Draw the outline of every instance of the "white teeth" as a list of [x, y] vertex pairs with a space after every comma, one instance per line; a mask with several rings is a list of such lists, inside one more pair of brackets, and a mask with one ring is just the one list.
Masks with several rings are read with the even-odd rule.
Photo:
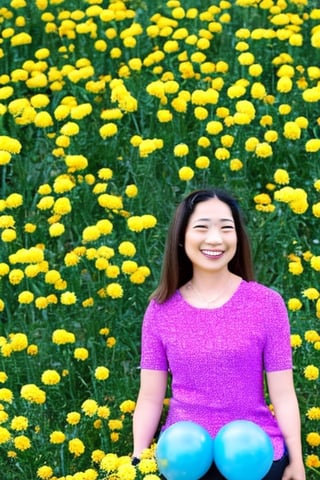
[[222, 251], [216, 251], [206, 250], [202, 250], [202, 253], [206, 254], [204, 255], [213, 256], [219, 256], [224, 252]]

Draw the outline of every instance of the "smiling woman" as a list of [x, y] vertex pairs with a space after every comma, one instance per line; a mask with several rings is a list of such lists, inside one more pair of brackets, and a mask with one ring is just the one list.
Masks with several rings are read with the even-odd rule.
[[[169, 374], [171, 378], [171, 399], [163, 430], [180, 421], [190, 421], [200, 425], [214, 438], [224, 425], [240, 419], [255, 423], [269, 435], [273, 448], [273, 463], [264, 480], [305, 480], [300, 437], [300, 421], [298, 405], [293, 384], [289, 320], [283, 300], [277, 292], [254, 281], [249, 242], [237, 203], [230, 194], [215, 189], [197, 191], [191, 194], [178, 206], [168, 233], [163, 269], [158, 289], [154, 293], [145, 314], [142, 329], [141, 382], [133, 423], [134, 445], [134, 462], [151, 443], [160, 420]], [[210, 480], [225, 480], [214, 463], [203, 479]], [[274, 416], [266, 403], [263, 376], [266, 375], [269, 393], [274, 409]]]

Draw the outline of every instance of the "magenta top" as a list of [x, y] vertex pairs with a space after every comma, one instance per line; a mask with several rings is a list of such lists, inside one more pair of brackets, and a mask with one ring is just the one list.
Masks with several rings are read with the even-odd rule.
[[284, 453], [284, 441], [276, 420], [265, 402], [264, 393], [264, 371], [271, 372], [292, 368], [292, 356], [290, 342], [290, 329], [286, 306], [281, 296], [273, 290], [255, 282], [247, 282], [243, 280], [231, 298], [221, 307], [208, 309], [190, 306], [178, 290], [169, 300], [161, 304], [151, 301], [146, 311], [143, 323], [142, 338], [141, 368], [169, 371], [172, 376], [172, 396], [164, 429], [176, 422], [188, 420], [200, 424], [214, 437], [222, 426], [234, 420], [247, 420], [257, 423], [271, 438], [274, 449], [274, 459], [279, 459]]

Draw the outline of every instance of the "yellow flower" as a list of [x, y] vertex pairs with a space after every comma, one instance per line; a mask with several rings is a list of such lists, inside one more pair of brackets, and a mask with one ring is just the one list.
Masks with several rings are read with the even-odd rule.
[[289, 262], [288, 267], [289, 272], [293, 275], [300, 275], [302, 274], [304, 270], [302, 265], [300, 261], [292, 261], [294, 262]]
[[108, 422], [108, 426], [110, 430], [121, 430], [123, 428], [123, 424], [122, 420], [116, 419], [110, 419]]
[[181, 157], [188, 155], [189, 151], [189, 146], [184, 143], [180, 143], [174, 147], [174, 156]]
[[6, 388], [1, 388], [0, 391], [0, 401], [6, 402], [8, 403], [12, 403], [13, 399], [14, 398], [13, 393], [10, 389]]
[[70, 202], [69, 198], [65, 197], [60, 197], [54, 202], [53, 209], [54, 213], [60, 215], [65, 215], [71, 212], [72, 210], [71, 202]]
[[136, 405], [136, 402], [132, 400], [126, 400], [122, 402], [119, 407], [121, 412], [124, 413], [133, 413], [134, 410]]
[[83, 454], [85, 450], [85, 446], [83, 442], [78, 438], [73, 438], [75, 439], [71, 439], [68, 443], [68, 449], [70, 453], [74, 454], [75, 457], [77, 457]]
[[318, 447], [320, 444], [320, 434], [317, 432], [309, 432], [306, 437], [306, 440], [308, 444], [312, 447]]
[[101, 233], [98, 227], [94, 225], [93, 226], [89, 226], [84, 229], [82, 233], [82, 238], [84, 242], [87, 242], [94, 241], [100, 238], [101, 234]]
[[86, 414], [84, 415], [91, 417], [95, 415], [98, 409], [98, 405], [96, 401], [92, 399], [88, 399], [84, 401], [81, 406], [81, 410]]
[[312, 268], [313, 269], [317, 271], [320, 271], [320, 256], [312, 256], [311, 261], [310, 259], [310, 264]]
[[301, 136], [301, 129], [297, 123], [292, 121], [288, 122], [286, 122], [284, 126], [284, 130], [283, 133], [285, 137], [291, 140], [298, 140]]
[[53, 475], [53, 471], [51, 467], [46, 465], [39, 467], [37, 471], [37, 476], [42, 480], [50, 480], [50, 479]]
[[109, 376], [109, 369], [103, 366], [100, 366], [95, 369], [95, 373], [94, 374], [96, 379], [99, 380], [106, 380]]
[[265, 158], [269, 157], [273, 155], [272, 147], [267, 143], [265, 142], [260, 142], [262, 143], [258, 143], [255, 149], [255, 152], [256, 156], [263, 158]]
[[23, 386], [22, 387], [20, 391], [20, 396], [31, 403], [41, 404], [45, 403], [46, 399], [46, 393], [34, 384], [27, 384]]
[[71, 332], [66, 331], [68, 330], [62, 329], [57, 329], [53, 332], [52, 337], [52, 342], [58, 345], [61, 345], [69, 343], [74, 343], [75, 341], [75, 335]]
[[23, 435], [21, 435], [14, 438], [14, 445], [17, 450], [24, 451], [30, 448], [31, 448], [31, 443], [29, 438]]
[[136, 232], [141, 232], [144, 228], [142, 217], [138, 216], [133, 216], [129, 218], [128, 218], [127, 222], [129, 230]]
[[83, 347], [77, 347], [74, 351], [74, 358], [77, 360], [85, 361], [89, 356], [89, 353], [87, 349]]
[[31, 304], [34, 299], [34, 295], [32, 292], [28, 291], [24, 291], [19, 294], [18, 299], [19, 303], [24, 304]]
[[210, 159], [206, 156], [199, 156], [195, 161], [195, 166], [200, 169], [205, 169], [209, 167], [210, 165]]
[[16, 231], [13, 229], [7, 228], [9, 229], [4, 229], [1, 233], [1, 240], [4, 242], [8, 243], [12, 242], [17, 239]]
[[315, 217], [320, 218], [320, 202], [317, 203], [312, 205], [312, 212]]
[[309, 288], [304, 290], [302, 295], [310, 300], [316, 300], [320, 297], [320, 293], [319, 292], [316, 288], [311, 287]]
[[189, 181], [193, 178], [194, 174], [194, 170], [190, 167], [186, 166], [180, 168], [178, 173], [179, 175], [180, 180], [185, 181]]
[[101, 194], [103, 195], [99, 195], [98, 200], [99, 205], [104, 208], [107, 208], [113, 210], [119, 210], [123, 208], [123, 206], [122, 197], [108, 194]]
[[17, 334], [12, 334], [10, 338], [10, 344], [13, 352], [14, 351], [22, 351], [26, 349], [28, 345], [28, 339], [26, 334], [22, 333], [15, 333]]
[[67, 155], [65, 158], [65, 162], [68, 168], [72, 170], [72, 171], [77, 170], [82, 170], [88, 167], [88, 161], [86, 157], [82, 155]]
[[50, 435], [50, 443], [55, 444], [60, 444], [64, 442], [66, 437], [64, 433], [60, 431], [53, 431]]
[[67, 291], [63, 293], [62, 292], [60, 299], [61, 304], [66, 305], [72, 305], [76, 303], [77, 299], [77, 298], [74, 292]]
[[208, 122], [206, 128], [207, 133], [211, 134], [212, 135], [216, 135], [220, 133], [223, 129], [223, 124], [219, 121], [213, 121], [215, 120]]
[[304, 370], [304, 374], [305, 378], [311, 381], [316, 380], [319, 378], [319, 368], [313, 365], [308, 365]]
[[100, 136], [105, 140], [105, 139], [113, 136], [117, 134], [118, 132], [118, 128], [116, 124], [111, 122], [106, 124], [104, 124], [101, 128], [100, 126], [99, 132]]
[[307, 141], [305, 145], [305, 149], [307, 152], [314, 153], [318, 152], [320, 149], [320, 139], [311, 139]]
[[49, 235], [52, 237], [56, 237], [60, 236], [65, 232], [65, 228], [63, 224], [59, 222], [56, 222], [49, 226]]
[[320, 407], [313, 407], [309, 408], [306, 414], [309, 420], [320, 420]]
[[302, 307], [302, 302], [297, 298], [290, 298], [288, 301], [288, 309], [291, 311], [299, 311]]
[[107, 295], [114, 299], [117, 299], [122, 297], [123, 295], [123, 290], [122, 286], [118, 283], [114, 283], [116, 282], [112, 283], [109, 283], [111, 284], [107, 285], [106, 290]]
[[69, 412], [67, 415], [66, 420], [68, 424], [73, 425], [77, 425], [79, 422], [81, 418], [81, 414], [78, 412]]
[[275, 172], [273, 178], [276, 184], [284, 185], [289, 184], [290, 180], [290, 178], [288, 173], [286, 170], [278, 168]]
[[41, 378], [42, 383], [46, 385], [55, 385], [59, 383], [61, 379], [60, 374], [55, 370], [47, 370], [42, 373]]
[[130, 198], [133, 198], [137, 196], [138, 194], [138, 189], [136, 185], [134, 184], [130, 184], [129, 186], [128, 184], [125, 190], [125, 194]]
[[314, 454], [309, 454], [311, 455], [307, 455], [305, 463], [306, 463], [306, 466], [313, 468], [319, 468], [320, 466], [320, 461], [319, 456]]
[[302, 344], [302, 340], [300, 336], [301, 335], [295, 334], [291, 334], [290, 338], [291, 340], [291, 347], [293, 348], [297, 348], [301, 346]]

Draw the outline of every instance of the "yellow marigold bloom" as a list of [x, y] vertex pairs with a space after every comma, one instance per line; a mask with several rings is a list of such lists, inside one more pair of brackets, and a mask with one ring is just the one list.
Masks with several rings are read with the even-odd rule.
[[173, 117], [172, 113], [167, 109], [162, 109], [157, 112], [157, 117], [160, 123], [166, 123], [172, 121]]
[[300, 275], [302, 274], [304, 270], [303, 267], [301, 263], [301, 261], [292, 261], [294, 262], [289, 262], [288, 267], [289, 272], [293, 275]]
[[34, 299], [34, 295], [32, 292], [28, 291], [24, 291], [20, 293], [18, 297], [18, 300], [20, 304], [31, 304]]
[[108, 368], [107, 368], [103, 366], [100, 366], [95, 369], [95, 373], [94, 374], [96, 379], [99, 380], [103, 381], [107, 379], [108, 379], [110, 373]]
[[289, 184], [290, 180], [290, 178], [288, 172], [285, 170], [280, 168], [276, 170], [273, 176], [274, 181], [278, 184], [283, 185]]
[[60, 236], [65, 232], [65, 228], [63, 224], [59, 222], [54, 222], [49, 228], [49, 235], [52, 237], [56, 237]]
[[85, 446], [83, 442], [78, 438], [73, 438], [75, 439], [71, 439], [68, 443], [68, 449], [70, 453], [74, 454], [75, 457], [77, 457], [83, 454], [85, 450]]
[[54, 125], [51, 115], [48, 112], [44, 111], [37, 113], [34, 119], [34, 123], [36, 127], [43, 128], [47, 128]]
[[37, 476], [42, 480], [49, 480], [53, 475], [53, 469], [49, 466], [45, 465], [40, 467], [39, 467], [37, 471]]
[[313, 269], [317, 271], [320, 271], [320, 256], [312, 256], [311, 261], [310, 259], [310, 264]]
[[300, 336], [301, 335], [295, 334], [291, 334], [290, 339], [292, 349], [293, 348], [299, 348], [302, 344], [302, 340]]
[[110, 419], [108, 422], [108, 426], [110, 430], [121, 430], [123, 428], [123, 424], [122, 420], [118, 419]]
[[103, 195], [99, 195], [98, 200], [99, 205], [104, 208], [107, 208], [113, 210], [119, 210], [123, 208], [123, 206], [122, 197], [108, 194], [101, 194]]
[[109, 454], [104, 455], [100, 462], [100, 467], [102, 470], [107, 472], [114, 471], [118, 468], [119, 464], [119, 460], [117, 455], [113, 453], [109, 453]]
[[119, 276], [120, 272], [120, 268], [116, 265], [107, 265], [106, 269], [105, 270], [106, 276], [109, 278], [116, 278]]
[[77, 299], [77, 298], [74, 292], [67, 291], [67, 292], [62, 293], [60, 299], [61, 304], [68, 305], [72, 305], [76, 303]]
[[28, 419], [27, 417], [21, 415], [19, 416], [14, 416], [11, 421], [11, 428], [16, 431], [22, 431], [27, 429], [29, 424]]
[[57, 329], [53, 332], [52, 337], [52, 342], [58, 345], [61, 345], [69, 343], [75, 343], [75, 335], [71, 332], [66, 331], [68, 330], [62, 329]]
[[72, 171], [85, 169], [88, 165], [88, 161], [86, 157], [82, 155], [67, 155], [65, 158], [65, 162], [68, 168], [72, 170]]
[[64, 258], [64, 262], [66, 266], [71, 267], [69, 266], [74, 266], [78, 264], [80, 260], [80, 257], [74, 252], [70, 252], [66, 254]]
[[110, 234], [112, 232], [113, 228], [113, 224], [107, 219], [101, 219], [103, 220], [99, 220], [96, 224], [96, 226], [101, 234], [106, 235]]
[[1, 262], [0, 265], [0, 277], [7, 275], [9, 273], [10, 269], [9, 265], [3, 262]]
[[77, 347], [74, 351], [74, 357], [77, 361], [78, 360], [84, 361], [88, 359], [89, 355], [89, 353], [87, 349], [83, 347]]
[[37, 208], [40, 210], [46, 210], [51, 209], [54, 203], [54, 197], [52, 196], [43, 196], [37, 204]]
[[79, 125], [74, 122], [68, 122], [60, 128], [60, 133], [67, 136], [74, 136], [78, 134], [80, 130]]
[[17, 285], [21, 282], [24, 277], [24, 272], [20, 269], [12, 269], [9, 274], [9, 282], [13, 285]]
[[304, 335], [304, 339], [308, 342], [311, 343], [315, 343], [319, 341], [320, 337], [319, 333], [315, 330], [307, 330]]
[[46, 385], [55, 385], [59, 383], [61, 379], [60, 374], [55, 370], [47, 370], [42, 373], [41, 378], [42, 383]]
[[305, 145], [305, 150], [310, 153], [315, 153], [319, 151], [320, 149], [320, 139], [311, 139], [307, 141]]
[[97, 414], [99, 418], [105, 419], [109, 418], [110, 414], [110, 408], [104, 405], [105, 406], [99, 406], [97, 412]]
[[320, 292], [315, 288], [311, 287], [309, 288], [304, 290], [303, 292], [303, 296], [310, 300], [317, 300], [320, 296]]
[[[55, 193], [63, 193], [71, 191], [75, 186], [75, 182], [67, 175], [61, 175], [55, 179], [53, 187]], [[60, 199], [57, 200], [61, 201]]]
[[105, 140], [107, 138], [114, 136], [118, 133], [118, 128], [116, 124], [111, 122], [107, 123], [100, 127], [99, 132], [100, 136]]
[[281, 115], [286, 115], [290, 113], [292, 109], [292, 107], [290, 105], [286, 104], [282, 104], [280, 105], [278, 110]]
[[314, 183], [314, 188], [318, 191], [320, 191], [320, 180], [316, 180]]
[[130, 198], [133, 198], [137, 196], [138, 194], [138, 187], [134, 184], [130, 184], [129, 186], [128, 184], [125, 190], [125, 194]]
[[118, 283], [114, 283], [116, 282], [112, 283], [109, 283], [111, 284], [107, 285], [106, 290], [107, 295], [114, 299], [117, 299], [122, 297], [123, 295], [123, 290], [122, 286]]
[[265, 132], [264, 136], [264, 140], [269, 143], [273, 143], [277, 141], [279, 136], [277, 131], [275, 130], [269, 130]]
[[10, 389], [6, 388], [1, 388], [0, 391], [0, 401], [6, 402], [8, 403], [12, 403], [13, 399], [14, 398], [13, 393]]
[[36, 308], [40, 309], [44, 309], [47, 308], [48, 305], [48, 301], [46, 297], [42, 296], [39, 297], [35, 299], [35, 304]]
[[119, 407], [121, 412], [124, 413], [133, 413], [134, 409], [135, 411], [136, 402], [132, 400], [126, 400], [122, 402]]
[[312, 212], [315, 217], [320, 218], [320, 202], [317, 203], [312, 205]]
[[12, 156], [9, 152], [1, 150], [0, 151], [0, 165], [7, 165], [11, 160]]
[[304, 370], [304, 376], [306, 379], [311, 381], [316, 380], [319, 378], [319, 368], [313, 365], [308, 365]]
[[10, 243], [11, 242], [15, 240], [16, 240], [17, 236], [16, 231], [13, 229], [4, 229], [1, 234], [1, 240], [4, 242]]
[[299, 311], [302, 307], [302, 302], [297, 298], [290, 298], [288, 301], [288, 309], [291, 311]]
[[123, 262], [121, 266], [121, 271], [126, 274], [131, 274], [135, 272], [138, 268], [138, 266], [137, 262], [129, 260], [127, 260]]
[[86, 414], [84, 415], [91, 417], [95, 415], [98, 409], [98, 405], [96, 401], [92, 399], [88, 399], [84, 401], [81, 406], [81, 410]]
[[263, 72], [263, 68], [261, 64], [254, 63], [254, 64], [249, 65], [248, 71], [251, 76], [256, 77], [260, 76]]
[[25, 32], [21, 32], [11, 37], [10, 42], [11, 46], [14, 47], [22, 45], [32, 44], [32, 36]]
[[45, 403], [46, 399], [46, 393], [34, 384], [27, 384], [23, 386], [22, 387], [20, 391], [20, 396], [31, 403], [41, 404]]
[[309, 420], [320, 420], [320, 407], [312, 407], [308, 409], [306, 415], [307, 416]]
[[14, 438], [14, 445], [17, 450], [24, 451], [30, 448], [31, 448], [31, 442], [29, 438], [24, 435], [20, 435]]
[[309, 445], [313, 447], [318, 447], [320, 444], [320, 434], [317, 432], [309, 432], [306, 437], [306, 440]]
[[205, 169], [209, 167], [210, 165], [210, 159], [206, 156], [199, 156], [195, 161], [195, 166], [200, 169]]
[[212, 135], [216, 135], [220, 133], [223, 129], [223, 124], [219, 121], [211, 121], [207, 123], [206, 129], [207, 133], [211, 134]]
[[26, 223], [24, 226], [24, 231], [27, 233], [32, 233], [36, 231], [37, 227], [38, 226], [32, 223]]
[[6, 382], [8, 378], [6, 373], [2, 371], [0, 371], [0, 383], [4, 383]]
[[129, 218], [128, 217], [127, 223], [129, 230], [136, 232], [141, 232], [144, 228], [143, 221], [141, 216], [133, 216]]
[[28, 345], [28, 339], [26, 334], [22, 333], [15, 333], [17, 334], [12, 334], [10, 338], [10, 344], [13, 352], [14, 351], [21, 351], [26, 349]]
[[6, 443], [11, 439], [11, 436], [10, 431], [3, 427], [0, 427], [0, 445], [2, 445]]
[[260, 193], [262, 194], [255, 195], [254, 198], [254, 202], [258, 204], [267, 205], [271, 203], [272, 201], [269, 195], [265, 193]]
[[219, 160], [228, 160], [230, 157], [230, 151], [223, 147], [218, 147], [215, 151], [214, 156], [215, 154], [215, 158], [216, 158]]
[[265, 158], [269, 157], [273, 155], [273, 151], [271, 145], [265, 142], [262, 142], [257, 144], [255, 151], [256, 156], [263, 158]]
[[38, 354], [38, 346], [34, 344], [30, 344], [27, 349], [27, 353], [28, 355], [32, 355], [33, 356]]
[[50, 435], [50, 443], [55, 444], [61, 444], [65, 441], [66, 437], [64, 433], [60, 431], [53, 431]]
[[77, 425], [79, 422], [81, 418], [81, 414], [77, 412], [69, 412], [66, 417], [66, 420], [68, 424], [73, 425]]
[[116, 344], [116, 339], [113, 337], [108, 337], [106, 341], [106, 346], [109, 348], [113, 348]]
[[311, 455], [307, 455], [306, 460], [305, 459], [306, 466], [313, 468], [319, 468], [320, 466], [320, 461], [319, 456], [314, 454], [309, 454]]
[[84, 242], [88, 242], [97, 240], [99, 239], [101, 235], [101, 231], [99, 229], [96, 225], [92, 225], [85, 228], [82, 233], [82, 238]]
[[193, 178], [194, 174], [194, 170], [191, 167], [185, 166], [179, 169], [178, 173], [180, 180], [185, 181], [189, 181]]
[[296, 140], [300, 138], [301, 136], [301, 129], [297, 123], [295, 122], [289, 121], [291, 122], [286, 122], [284, 126], [284, 130], [283, 133], [285, 137], [291, 140]]
[[60, 215], [65, 215], [71, 212], [72, 208], [69, 198], [65, 197], [60, 197], [54, 202], [53, 209], [54, 213]]
[[227, 94], [230, 99], [239, 98], [243, 96], [246, 92], [246, 90], [244, 86], [239, 84], [237, 84], [230, 86], [227, 90]]
[[141, 216], [143, 227], [145, 229], [153, 228], [157, 223], [157, 221], [156, 217], [150, 214], [145, 214]]
[[188, 145], [184, 144], [185, 143], [180, 143], [174, 147], [174, 155], [178, 157], [182, 157], [188, 155], [189, 151], [189, 149]]

